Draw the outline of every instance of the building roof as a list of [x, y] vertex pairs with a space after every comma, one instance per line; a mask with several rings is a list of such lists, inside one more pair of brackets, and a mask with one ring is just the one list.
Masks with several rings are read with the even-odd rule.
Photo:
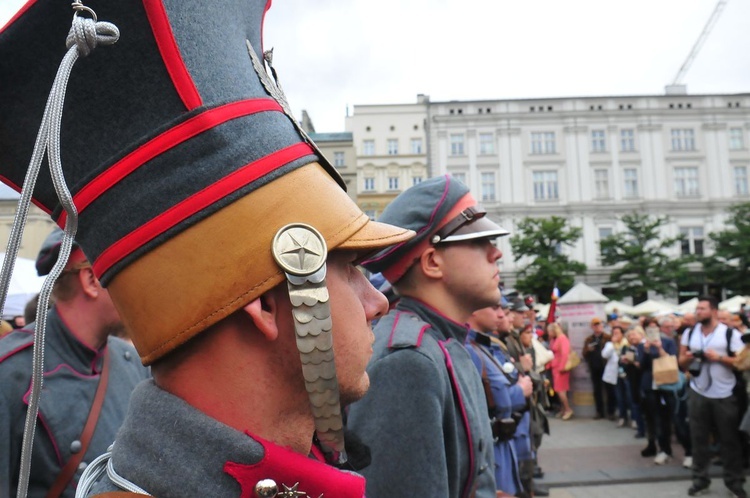
[[328, 142], [353, 141], [353, 134], [350, 132], [332, 132], [330, 133], [311, 133], [310, 136], [314, 142]]

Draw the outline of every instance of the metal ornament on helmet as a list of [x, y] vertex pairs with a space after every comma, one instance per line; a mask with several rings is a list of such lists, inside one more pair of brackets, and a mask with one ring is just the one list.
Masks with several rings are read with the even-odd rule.
[[295, 327], [296, 341], [302, 365], [302, 369], [314, 419], [317, 436], [328, 459], [338, 464], [345, 464], [344, 434], [338, 382], [335, 369], [329, 294], [326, 285], [326, 268], [327, 248], [324, 238], [314, 227], [304, 224], [289, 224], [280, 229], [273, 240], [272, 251], [275, 260], [285, 273]]

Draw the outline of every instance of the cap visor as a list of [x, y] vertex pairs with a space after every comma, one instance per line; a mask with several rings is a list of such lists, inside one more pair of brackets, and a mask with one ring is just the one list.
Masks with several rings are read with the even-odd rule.
[[370, 220], [349, 238], [336, 247], [336, 249], [354, 250], [361, 251], [372, 251], [384, 248], [413, 238], [416, 234], [410, 230], [383, 223]]
[[480, 238], [494, 238], [509, 235], [509, 231], [501, 227], [489, 219], [485, 215], [472, 222], [462, 226], [448, 237], [445, 238], [439, 242], [442, 243], [455, 242]]

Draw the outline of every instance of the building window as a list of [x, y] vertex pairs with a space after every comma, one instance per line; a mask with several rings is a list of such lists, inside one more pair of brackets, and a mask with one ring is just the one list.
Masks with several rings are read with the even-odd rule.
[[591, 148], [592, 152], [597, 153], [606, 152], [606, 136], [604, 130], [591, 130]]
[[345, 156], [344, 152], [341, 152], [337, 151], [335, 152], [334, 153], [334, 166], [337, 167], [344, 167], [345, 165]]
[[624, 152], [635, 152], [635, 135], [633, 129], [620, 129], [621, 151]]
[[672, 151], [692, 151], [696, 150], [695, 146], [694, 129], [671, 129], [671, 137]]
[[[599, 233], [599, 241], [601, 244], [601, 241], [613, 235], [613, 229], [610, 227], [599, 227], [598, 231]], [[607, 255], [607, 251], [603, 250], [600, 245], [600, 254], [603, 258]]]
[[397, 155], [398, 153], [398, 140], [396, 139], [388, 139], [387, 142], [387, 151], [388, 155]]
[[459, 181], [460, 182], [465, 185], [467, 185], [466, 178], [466, 173], [462, 172], [453, 172], [455, 173], [451, 173], [451, 175], [454, 179]]
[[395, 176], [389, 176], [388, 179], [388, 190], [398, 190], [399, 188], [399, 177]]
[[375, 145], [374, 140], [364, 140], [363, 143], [363, 150], [362, 155], [367, 156], [371, 156], [375, 155]]
[[422, 139], [420, 138], [414, 138], [410, 140], [411, 146], [411, 153], [414, 154], [422, 154]]
[[484, 201], [493, 201], [496, 199], [495, 174], [494, 172], [481, 172], [481, 199]]
[[674, 177], [675, 195], [678, 197], [695, 197], [699, 195], [698, 180], [698, 167], [676, 167], [674, 170]]
[[492, 133], [479, 133], [479, 155], [493, 155], [495, 152], [494, 142], [494, 138]]
[[735, 195], [740, 196], [748, 196], [749, 192], [748, 185], [748, 170], [747, 166], [734, 166], [734, 175]]
[[533, 175], [534, 199], [537, 201], [558, 200], [558, 184], [557, 171], [535, 171]]
[[683, 237], [681, 244], [681, 252], [683, 256], [690, 255], [703, 255], [704, 251], [703, 244], [704, 236], [702, 227], [680, 227], [680, 233]]
[[460, 156], [464, 155], [464, 134], [450, 134], [450, 155], [455, 156]]
[[375, 178], [373, 177], [364, 177], [364, 183], [363, 190], [366, 191], [374, 191], [375, 189]]
[[627, 168], [623, 170], [624, 186], [624, 198], [635, 198], [639, 197], [638, 181], [638, 177], [637, 170], [633, 168]]
[[421, 176], [413, 176], [412, 179], [412, 186], [417, 185], [423, 181], [423, 177]]
[[729, 150], [740, 150], [744, 149], [744, 137], [742, 128], [729, 128]]
[[531, 154], [555, 154], [556, 152], [555, 132], [531, 132]]
[[595, 185], [595, 193], [596, 199], [607, 199], [610, 197], [609, 190], [609, 171], [606, 169], [594, 169]]

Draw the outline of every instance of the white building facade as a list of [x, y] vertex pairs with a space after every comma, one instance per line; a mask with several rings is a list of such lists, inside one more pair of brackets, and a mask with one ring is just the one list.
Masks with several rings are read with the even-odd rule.
[[407, 188], [427, 178], [427, 137], [425, 131], [427, 112], [427, 98], [421, 95], [416, 104], [372, 105], [355, 106], [353, 115], [346, 117], [346, 130], [352, 133], [354, 146], [357, 156], [356, 162], [357, 174], [357, 200], [361, 209], [372, 218], [378, 217], [387, 204], [401, 192]]
[[[670, 217], [664, 236], [686, 235], [687, 241], [673, 253], [709, 254], [708, 233], [724, 228], [725, 209], [732, 204], [750, 201], [750, 94], [726, 95], [681, 95], [673, 95], [474, 101], [431, 102], [423, 95], [411, 107], [414, 114], [421, 105], [426, 115], [425, 160], [430, 176], [449, 173], [465, 182], [494, 219], [512, 231], [523, 217], [562, 216], [583, 230], [582, 240], [569, 251], [572, 258], [585, 263], [590, 270], [581, 280], [607, 293], [608, 271], [600, 262], [599, 240], [623, 228], [619, 217], [632, 211]], [[359, 126], [351, 129], [357, 154], [358, 185], [384, 165], [378, 163], [387, 152], [387, 138]], [[517, 268], [525, 263], [523, 259], [516, 263], [507, 239], [502, 240], [504, 279], [512, 286]], [[377, 114], [383, 125], [398, 118], [388, 110], [397, 106], [367, 106], [368, 114]], [[381, 142], [374, 158], [361, 151], [370, 136]], [[708, 289], [686, 289], [679, 298], [683, 300]], [[381, 188], [383, 180], [376, 175], [375, 188]]]

